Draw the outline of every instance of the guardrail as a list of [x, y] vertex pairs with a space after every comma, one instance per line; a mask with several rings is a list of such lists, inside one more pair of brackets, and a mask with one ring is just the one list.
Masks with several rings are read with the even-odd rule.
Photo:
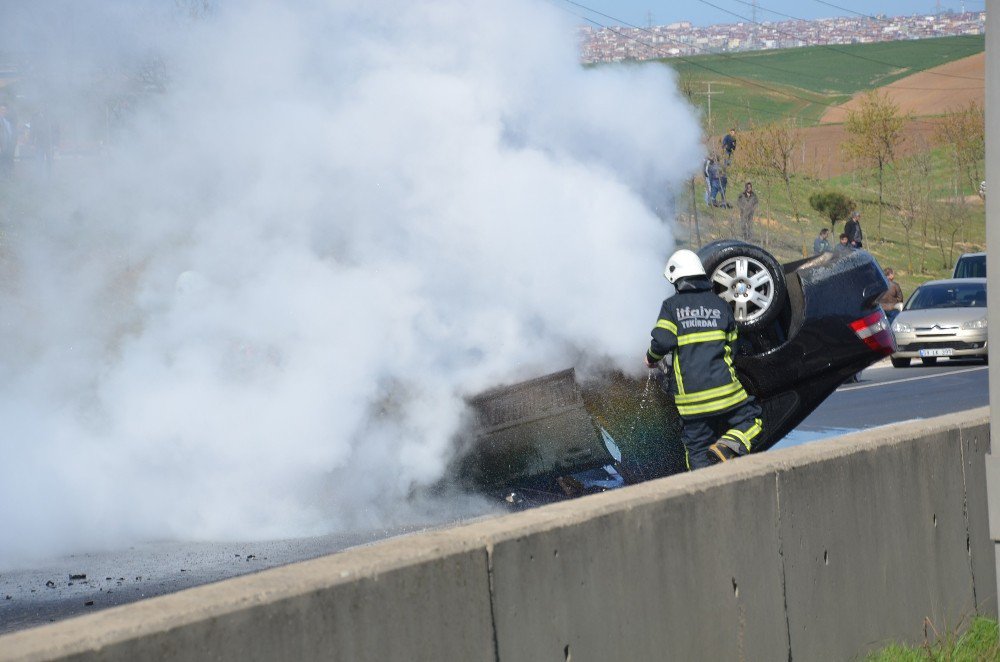
[[401, 538], [0, 637], [0, 659], [100, 659], [267, 660], [280, 659], [508, 661], [512, 660], [791, 659], [848, 659], [892, 641], [922, 642], [926, 618], [940, 631], [960, 628], [976, 614], [996, 615], [996, 564], [988, 531], [984, 460], [989, 444], [988, 408], [923, 421], [895, 425], [744, 459], [708, 469], [521, 513]]

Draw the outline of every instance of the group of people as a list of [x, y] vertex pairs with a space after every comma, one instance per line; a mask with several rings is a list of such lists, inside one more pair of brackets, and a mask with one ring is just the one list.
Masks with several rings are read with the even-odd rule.
[[824, 227], [820, 231], [813, 244], [813, 253], [817, 255], [826, 252], [833, 252], [838, 253], [863, 248], [863, 232], [861, 226], [861, 214], [856, 209], [845, 224], [844, 230], [839, 236], [839, 243], [832, 248], [829, 239], [830, 230]]
[[722, 139], [722, 155], [710, 154], [706, 159], [703, 165], [703, 174], [705, 178], [705, 201], [708, 206], [731, 208], [726, 198], [728, 183], [728, 175], [727, 170], [732, 160], [733, 153], [736, 148], [735, 127]]
[[[730, 164], [737, 145], [735, 128], [731, 128], [721, 141], [722, 155], [709, 155], [704, 162], [703, 173], [705, 180], [705, 202], [707, 206], [716, 207], [733, 208], [727, 198], [728, 178], [727, 169]], [[758, 199], [751, 182], [747, 181], [744, 185], [744, 189], [736, 199], [736, 205], [739, 210], [743, 239], [748, 240], [752, 239], [752, 228], [753, 220], [758, 204]]]
[[[812, 252], [816, 255], [826, 252], [841, 253], [863, 248], [863, 232], [861, 226], [861, 214], [855, 209], [845, 224], [844, 231], [839, 236], [839, 242], [836, 247], [831, 247], [828, 237], [830, 232], [828, 228], [822, 228], [814, 241]], [[893, 268], [886, 268], [884, 273], [889, 284], [889, 288], [879, 301], [891, 322], [902, 308], [903, 300], [903, 294], [900, 286], [895, 281], [895, 274]]]

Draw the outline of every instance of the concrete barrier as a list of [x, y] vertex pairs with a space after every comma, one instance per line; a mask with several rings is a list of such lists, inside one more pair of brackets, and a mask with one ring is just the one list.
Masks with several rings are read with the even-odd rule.
[[889, 427], [751, 457], [721, 466], [526, 512], [394, 540], [0, 637], [0, 659], [158, 659], [511, 660], [708, 659], [848, 659], [893, 641], [922, 642], [925, 620], [941, 631], [963, 627], [975, 613], [996, 616], [996, 563], [987, 524], [984, 457], [988, 450], [988, 413], [986, 409]]

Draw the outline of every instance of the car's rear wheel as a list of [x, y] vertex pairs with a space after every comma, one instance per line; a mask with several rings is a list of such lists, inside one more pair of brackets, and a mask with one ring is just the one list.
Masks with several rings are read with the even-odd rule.
[[891, 360], [893, 367], [898, 368], [902, 368], [909, 367], [911, 360], [910, 358], [900, 358], [892, 357]]
[[716, 294], [731, 304], [736, 322], [744, 329], [760, 329], [778, 317], [785, 303], [787, 294], [783, 271], [777, 260], [766, 251], [756, 246], [744, 242], [727, 240], [711, 243], [698, 252]]
[[937, 357], [925, 357], [921, 359], [922, 364], [926, 366], [931, 366], [936, 365], [937, 361]]

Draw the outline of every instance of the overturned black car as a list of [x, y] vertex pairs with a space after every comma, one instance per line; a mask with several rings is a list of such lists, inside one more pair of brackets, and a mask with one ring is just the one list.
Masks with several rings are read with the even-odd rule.
[[[580, 381], [572, 368], [536, 379], [492, 390], [469, 400], [474, 421], [463, 438], [451, 472], [461, 487], [507, 500], [510, 504], [523, 507], [609, 489], [685, 471], [685, 455], [680, 438], [680, 420], [666, 381], [672, 371], [656, 369], [643, 381], [615, 372]], [[751, 452], [765, 451], [778, 442], [848, 378], [896, 349], [886, 316], [876, 302], [888, 286], [880, 267], [868, 252], [829, 253], [781, 265], [766, 250], [743, 242], [723, 239], [697, 251], [718, 295], [731, 304], [741, 332], [733, 360], [743, 386], [761, 402], [764, 427]]]

